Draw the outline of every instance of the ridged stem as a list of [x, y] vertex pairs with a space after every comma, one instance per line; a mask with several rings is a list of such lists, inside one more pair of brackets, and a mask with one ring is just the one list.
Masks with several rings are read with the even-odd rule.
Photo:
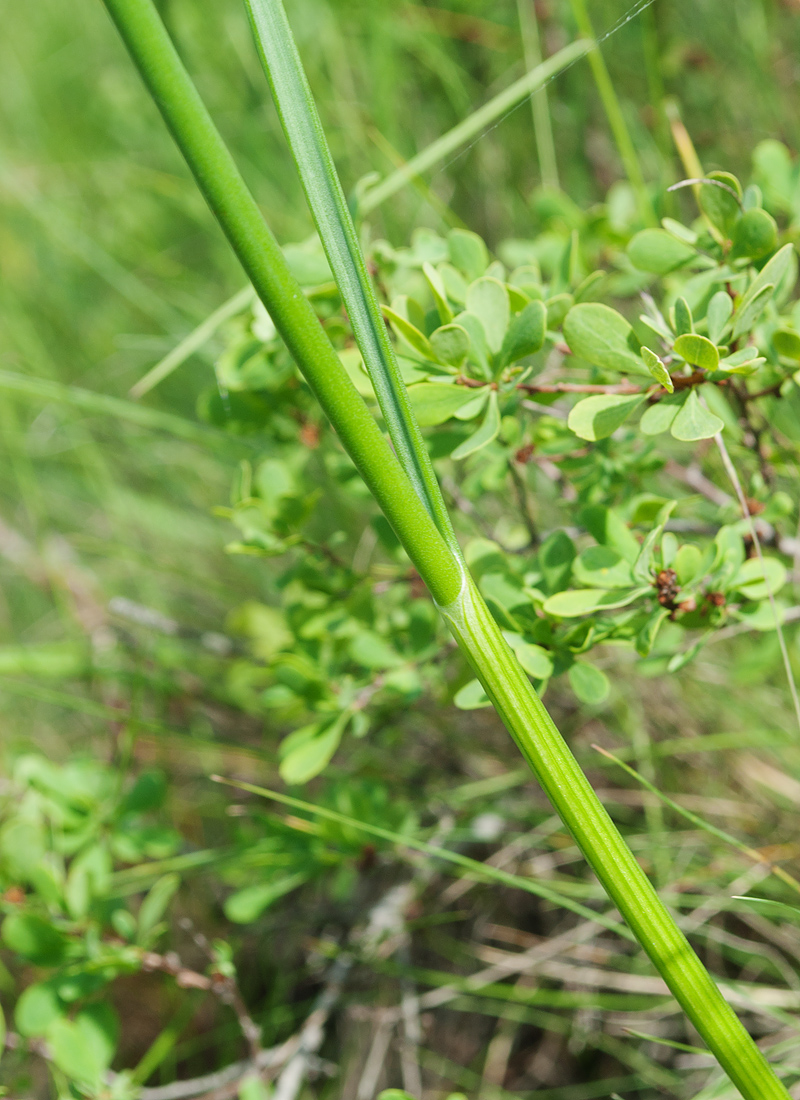
[[787, 1100], [788, 1094], [728, 1003], [655, 891], [589, 783], [518, 662], [470, 577], [466, 579], [457, 601], [439, 608], [520, 750], [601, 883], [683, 1009], [746, 1100]]

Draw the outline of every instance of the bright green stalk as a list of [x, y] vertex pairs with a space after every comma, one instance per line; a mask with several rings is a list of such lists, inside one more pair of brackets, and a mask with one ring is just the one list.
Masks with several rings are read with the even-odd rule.
[[152, 0], [104, 0], [140, 72], [210, 206], [296, 362], [303, 371], [342, 442], [420, 572], [438, 600], [452, 601], [461, 587], [461, 570], [426, 509], [420, 506], [417, 494], [339, 359], [265, 221], [171, 42]]
[[594, 48], [594, 42], [580, 39], [564, 48], [516, 81], [431, 144], [380, 183], [366, 193], [359, 205], [359, 214], [366, 215], [401, 189], [413, 179], [479, 136], [483, 130], [495, 123], [533, 92], [541, 88], [554, 76], [588, 53]]
[[[595, 45], [589, 56], [589, 60], [597, 88], [622, 161], [625, 172], [636, 196], [640, 215], [646, 223], [652, 224], [655, 220], [652, 206], [635, 149], [623, 115], [619, 101], [599, 47]], [[586, 38], [594, 38], [594, 31], [584, 0], [570, 0], [579, 33]]]
[[[560, 187], [555, 149], [546, 88], [543, 86], [531, 96], [531, 106], [538, 157], [543, 187], [556, 190]], [[542, 62], [542, 57], [537, 17], [533, 0], [517, 0], [518, 16], [526, 65], [529, 71], [534, 71]]]
[[150, 90], [252, 282], [365, 479], [410, 554], [460, 644], [528, 762], [604, 886], [677, 999], [746, 1100], [788, 1100], [788, 1095], [692, 950], [631, 853], [553, 723], [470, 578], [460, 568], [340, 364], [256, 207], [165, 31], [151, 0], [104, 0]]
[[341, 294], [395, 450], [415, 489], [456, 556], [461, 555], [433, 468], [413, 413], [389, 336], [373, 288], [351, 216], [294, 40], [282, 4], [267, 0], [246, 0], [257, 44], [287, 140], [295, 158], [306, 197]]

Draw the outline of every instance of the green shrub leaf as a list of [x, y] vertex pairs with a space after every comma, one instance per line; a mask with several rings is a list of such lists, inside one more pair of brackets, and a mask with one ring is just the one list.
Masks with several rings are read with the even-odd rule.
[[594, 588], [630, 588], [634, 582], [629, 562], [616, 550], [609, 546], [598, 545], [589, 548], [581, 553], [573, 564], [573, 575], [578, 582]]
[[525, 306], [512, 320], [504, 338], [499, 358], [502, 365], [508, 364], [539, 351], [545, 340], [547, 317], [547, 309], [542, 301], [532, 301]]
[[468, 287], [466, 299], [467, 312], [477, 316], [483, 327], [490, 352], [495, 355], [501, 348], [510, 322], [510, 303], [507, 288], [499, 280], [489, 277], [483, 277], [474, 282]]
[[643, 345], [641, 349], [641, 356], [646, 366], [653, 378], [666, 388], [669, 393], [673, 393], [674, 385], [668, 370], [658, 355], [649, 348]]
[[718, 345], [721, 341], [733, 312], [733, 302], [730, 295], [724, 290], [716, 292], [712, 297], [707, 308], [706, 318], [709, 338], [713, 344]]
[[671, 435], [678, 440], [690, 442], [713, 437], [724, 428], [724, 423], [721, 418], [711, 412], [701, 404], [696, 390], [693, 389], [673, 420], [671, 428]]
[[662, 275], [670, 273], [698, 256], [696, 250], [686, 243], [678, 239], [664, 229], [654, 228], [647, 228], [634, 235], [627, 248], [628, 256], [634, 266], [640, 270]]
[[737, 590], [749, 600], [759, 600], [767, 598], [770, 594], [775, 595], [787, 581], [787, 571], [780, 559], [767, 557], [763, 559], [763, 564], [759, 558], [753, 558], [746, 560], [730, 583], [731, 588]]
[[224, 905], [225, 917], [234, 923], [245, 924], [255, 921], [273, 903], [302, 885], [307, 879], [307, 874], [297, 872], [290, 875], [280, 876], [269, 881], [246, 887], [229, 896]]
[[548, 598], [544, 604], [544, 611], [548, 614], [562, 618], [578, 617], [599, 611], [616, 609], [626, 606], [645, 594], [653, 591], [649, 586], [622, 591], [618, 590], [596, 589], [572, 590], [558, 593]]
[[444, 383], [418, 383], [408, 388], [409, 401], [420, 426], [434, 426], [443, 423], [454, 416], [455, 412], [475, 398], [475, 391], [464, 386]]
[[64, 935], [52, 924], [44, 918], [32, 913], [15, 912], [7, 916], [2, 927], [2, 939], [10, 949], [29, 961], [41, 966], [57, 966], [63, 961], [67, 948], [67, 941]]
[[598, 394], [584, 399], [574, 406], [569, 415], [568, 426], [580, 438], [590, 441], [597, 441], [613, 434], [645, 399], [643, 395]]
[[775, 221], [765, 210], [758, 208], [746, 210], [735, 226], [732, 239], [731, 260], [746, 258], [753, 260], [760, 259], [773, 251], [777, 244], [777, 226]]
[[674, 346], [675, 352], [692, 365], [711, 371], [716, 369], [719, 363], [719, 354], [715, 345], [705, 337], [692, 333], [680, 335], [676, 340]]
[[616, 310], [599, 303], [581, 303], [570, 309], [564, 321], [563, 329], [564, 337], [572, 353], [582, 359], [608, 370], [640, 374], [647, 373], [639, 354], [640, 345], [630, 324]]
[[568, 669], [568, 676], [570, 684], [575, 694], [581, 702], [591, 706], [596, 706], [601, 704], [607, 699], [610, 692], [610, 683], [607, 676], [594, 665], [583, 661], [577, 661]]
[[492, 705], [482, 685], [477, 679], [473, 679], [458, 691], [453, 700], [456, 707], [462, 710], [471, 710], [484, 708]]
[[458, 324], [446, 324], [431, 333], [430, 342], [433, 352], [438, 361], [460, 369], [465, 362], [470, 350], [470, 336], [466, 329]]
[[484, 419], [479, 429], [453, 451], [451, 457], [456, 460], [461, 460], [485, 447], [497, 437], [500, 429], [500, 417], [497, 394], [493, 389], [489, 396], [488, 408]]

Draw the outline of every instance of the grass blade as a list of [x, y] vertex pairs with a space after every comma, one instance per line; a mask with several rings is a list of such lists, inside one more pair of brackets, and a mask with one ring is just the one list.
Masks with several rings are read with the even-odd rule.
[[630, 940], [634, 938], [624, 925], [614, 919], [587, 907], [540, 882], [507, 872], [463, 855], [373, 824], [363, 822], [333, 810], [300, 800], [285, 794], [251, 784], [214, 775], [213, 780], [341, 824], [460, 867], [479, 879], [522, 890], [552, 902], [573, 912], [585, 919], [593, 921]]
[[[599, 46], [595, 44], [589, 56], [589, 60], [597, 88], [626, 174], [637, 199], [640, 215], [646, 224], [655, 224], [655, 218], [652, 205], [642, 173], [635, 147], [632, 140], [615, 90]], [[570, 0], [573, 12], [580, 34], [588, 38], [594, 38], [592, 23], [584, 0]]]
[[444, 502], [403, 383], [394, 351], [379, 308], [351, 216], [281, 0], [246, 0], [257, 44], [286, 137], [293, 154], [312, 214], [341, 294], [394, 447], [419, 496], [424, 503], [455, 554], [461, 555]]
[[732, 835], [705, 820], [679, 804], [662, 792], [646, 778], [615, 755], [598, 745], [592, 745], [595, 749], [608, 759], [612, 761], [654, 795], [665, 805], [702, 830], [712, 835], [746, 855], [756, 863], [768, 866], [773, 874], [800, 894], [800, 882], [778, 865], [770, 863], [761, 852], [745, 844]]
[[[560, 190], [556, 155], [546, 89], [544, 85], [531, 95], [531, 106], [542, 185], [546, 188], [553, 190]], [[542, 59], [538, 20], [533, 0], [517, 0], [518, 16], [526, 64], [529, 71], [533, 71], [542, 64]]]
[[559, 51], [542, 64], [535, 67], [431, 144], [367, 193], [359, 204], [359, 213], [365, 216], [403, 188], [412, 180], [478, 137], [485, 128], [494, 124], [531, 94], [541, 88], [552, 78], [594, 49], [594, 42], [587, 39], [579, 39]]
[[255, 291], [248, 285], [239, 291], [215, 310], [132, 386], [129, 392], [131, 397], [138, 399], [146, 394], [167, 377], [210, 339], [222, 324], [242, 311], [251, 303], [255, 296]]
[[0, 370], [0, 390], [18, 393], [40, 402], [60, 404], [79, 409], [85, 412], [128, 422], [147, 429], [162, 431], [191, 442], [206, 444], [213, 440], [221, 440], [238, 446], [244, 441], [246, 448], [256, 445], [228, 435], [213, 428], [164, 411], [151, 408], [118, 398], [36, 376]]

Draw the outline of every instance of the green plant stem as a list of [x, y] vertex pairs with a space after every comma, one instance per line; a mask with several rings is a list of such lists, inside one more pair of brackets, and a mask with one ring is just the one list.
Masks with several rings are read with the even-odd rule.
[[521, 752], [604, 887], [684, 1011], [746, 1100], [786, 1100], [788, 1093], [773, 1072], [667, 910], [608, 815], [512, 653], [480, 595], [469, 581], [453, 604], [441, 610]]
[[104, 0], [135, 61], [209, 203], [278, 328], [364, 478], [401, 539], [524, 756], [607, 891], [686, 1012], [746, 1100], [788, 1100], [786, 1092], [666, 910], [586, 779], [522, 670], [470, 578], [463, 573], [342, 367], [285, 261], [186, 72], [151, 0]]
[[[656, 220], [638, 159], [617, 95], [598, 45], [594, 43], [594, 47], [589, 54], [589, 61], [597, 88], [627, 177], [635, 193], [640, 215], [647, 224], [653, 224]], [[584, 0], [570, 0], [573, 13], [580, 34], [585, 38], [594, 39], [594, 31]]]
[[[560, 189], [557, 162], [546, 87], [542, 87], [531, 95], [531, 106], [540, 172], [543, 186], [555, 190]], [[542, 56], [538, 23], [533, 0], [517, 0], [518, 16], [526, 66], [529, 71], [535, 71], [542, 63]]]
[[436, 599], [452, 600], [462, 585], [460, 568], [380, 430], [339, 359], [265, 221], [171, 42], [152, 0], [104, 0], [141, 75], [205, 197], [293, 357], [305, 375], [344, 446]]
[[595, 47], [592, 41], [579, 39], [564, 48], [516, 81], [431, 144], [380, 183], [366, 193], [359, 205], [359, 215], [365, 216], [404, 187], [412, 180], [480, 135], [483, 130], [495, 123], [533, 92], [541, 88], [554, 76], [588, 53]]

